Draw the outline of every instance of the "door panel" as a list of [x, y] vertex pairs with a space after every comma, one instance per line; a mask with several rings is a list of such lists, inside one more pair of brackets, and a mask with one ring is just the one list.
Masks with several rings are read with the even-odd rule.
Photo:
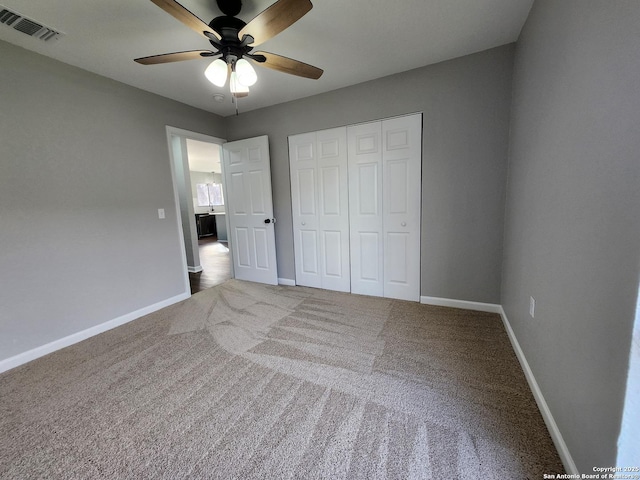
[[408, 275], [410, 268], [408, 263], [409, 257], [407, 253], [409, 233], [388, 232], [386, 239], [385, 254], [390, 255], [387, 272], [386, 270], [385, 280], [387, 283], [400, 284], [407, 284], [410, 280]]
[[234, 166], [242, 163], [242, 148], [233, 148], [229, 147], [227, 142], [227, 146], [229, 153], [229, 163]]
[[[249, 161], [253, 163], [258, 163], [262, 162], [264, 158], [263, 157], [265, 153], [260, 147], [261, 146], [252, 146], [248, 147], [248, 153]], [[268, 158], [268, 151], [267, 149], [266, 155]]]
[[347, 127], [349, 187], [350, 249], [352, 253], [351, 268], [351, 292], [361, 294], [383, 296], [383, 258], [382, 195], [382, 179], [380, 173], [382, 166], [382, 144], [381, 140], [382, 130], [380, 122]]
[[[386, 151], [394, 150], [399, 149], [405, 149], [410, 147], [409, 142], [409, 137], [407, 128], [403, 125], [398, 128], [393, 128], [389, 122], [394, 122], [398, 119], [393, 119], [384, 122], [387, 122], [385, 130], [386, 141], [385, 146]], [[410, 118], [408, 117], [400, 117], [403, 118]]]
[[380, 250], [382, 249], [379, 232], [359, 232], [358, 237], [358, 241], [360, 257], [360, 267], [357, 280], [365, 286], [365, 288], [377, 289], [382, 282], [381, 271], [379, 262], [371, 260], [377, 257]]
[[357, 194], [358, 204], [357, 210], [359, 215], [364, 216], [376, 216], [380, 214], [379, 207], [380, 207], [379, 192], [375, 186], [379, 184], [378, 177], [378, 172], [380, 167], [380, 163], [377, 159], [374, 163], [357, 164], [356, 178], [354, 179], [358, 186], [358, 190]]
[[422, 118], [419, 114], [386, 120], [382, 121], [383, 137], [383, 184], [384, 200], [383, 204], [384, 246], [384, 297], [419, 301], [420, 293], [420, 250], [421, 172]]
[[263, 188], [265, 182], [263, 176], [264, 172], [260, 170], [249, 171], [251, 206], [251, 215], [260, 215], [264, 218], [266, 216], [265, 199]]
[[318, 195], [316, 187], [316, 169], [316, 137], [315, 133], [289, 137], [290, 168], [292, 195], [292, 214], [294, 237], [294, 252], [296, 272], [296, 284], [306, 286], [322, 288], [322, 281], [319, 266], [320, 254], [319, 250], [318, 231], [319, 225], [317, 211]]
[[327, 215], [340, 216], [340, 174], [339, 167], [335, 166], [325, 167], [321, 168], [320, 198], [321, 214], [326, 216]]
[[400, 159], [386, 162], [386, 172], [387, 176], [386, 181], [389, 192], [393, 192], [393, 194], [385, 196], [388, 207], [389, 214], [408, 214], [408, 203], [409, 185], [410, 179], [408, 175], [409, 169], [407, 164], [408, 159]]
[[[301, 230], [299, 232], [300, 240], [300, 244], [302, 248], [301, 255], [301, 271], [305, 274], [312, 275], [319, 280], [318, 257], [318, 251], [317, 230]], [[313, 287], [317, 285], [309, 285]], [[316, 286], [321, 287], [321, 284]]]
[[327, 277], [331, 277], [338, 278], [342, 277], [343, 273], [342, 269], [343, 263], [341, 252], [342, 252], [342, 233], [339, 231], [324, 231], [324, 244], [326, 253], [324, 257], [324, 272]]
[[268, 241], [268, 232], [266, 228], [255, 228], [253, 231], [254, 236], [254, 240], [256, 263], [256, 268], [260, 270], [268, 270], [269, 266], [269, 257], [267, 249]]
[[380, 151], [380, 135], [379, 128], [377, 128], [377, 122], [368, 125], [372, 128], [370, 130], [363, 125], [348, 127], [355, 131], [359, 131], [362, 133], [355, 133], [355, 155], [374, 154], [378, 154]]
[[297, 186], [297, 190], [299, 198], [298, 202], [299, 212], [300, 216], [308, 215], [312, 216], [316, 216], [316, 205], [315, 198], [316, 200], [315, 183], [315, 170], [311, 168], [299, 169], [297, 173], [298, 179]]
[[346, 140], [346, 128], [334, 129], [289, 137], [290, 167], [292, 191], [292, 208], [296, 270], [296, 284], [342, 291], [350, 291], [348, 227], [347, 165]]
[[237, 267], [247, 268], [251, 267], [250, 258], [250, 253], [249, 236], [248, 229], [244, 227], [235, 227], [235, 232], [237, 263]]
[[319, 132], [321, 138], [318, 139], [319, 154], [320, 158], [326, 159], [331, 158], [339, 158], [341, 148], [339, 139], [335, 137], [333, 138], [330, 136], [336, 131], [332, 132]]
[[320, 248], [322, 288], [339, 291], [350, 292], [349, 220], [348, 205], [348, 179], [346, 127], [317, 132], [317, 166], [319, 179], [318, 216], [320, 239]]
[[[272, 221], [273, 213], [268, 137], [264, 136], [227, 143], [223, 145], [223, 168], [227, 189], [226, 193], [228, 200], [227, 212], [231, 234], [230, 239], [235, 278], [269, 284], [277, 284], [277, 272], [274, 225]], [[268, 218], [270, 223], [264, 223]]]
[[243, 215], [247, 213], [246, 202], [247, 194], [246, 196], [244, 185], [244, 172], [236, 172], [231, 174], [231, 185], [229, 191], [227, 194], [232, 211], [236, 215]]

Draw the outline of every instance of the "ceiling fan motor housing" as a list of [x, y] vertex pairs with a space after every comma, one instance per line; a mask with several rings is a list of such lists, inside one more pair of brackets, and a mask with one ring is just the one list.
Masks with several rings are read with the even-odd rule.
[[238, 33], [246, 24], [244, 21], [236, 17], [228, 16], [220, 16], [213, 19], [209, 24], [210, 27], [221, 35], [222, 41], [239, 42]]
[[235, 16], [239, 14], [242, 8], [242, 4], [241, 0], [217, 0], [217, 4], [220, 11], [226, 15], [231, 16]]
[[[213, 19], [209, 24], [211, 28], [221, 35], [221, 41], [210, 37], [210, 43], [222, 54], [222, 58], [229, 64], [233, 66], [237, 60], [246, 55], [252, 57], [249, 53], [254, 47], [247, 45], [253, 41], [252, 36], [246, 35], [241, 39], [238, 38], [238, 33], [246, 24], [243, 20], [230, 16], [220, 16]], [[257, 61], [262, 61], [260, 57]]]

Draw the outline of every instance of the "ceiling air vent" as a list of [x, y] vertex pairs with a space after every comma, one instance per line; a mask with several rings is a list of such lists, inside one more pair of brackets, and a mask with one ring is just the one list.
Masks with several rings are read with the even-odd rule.
[[47, 41], [55, 39], [63, 35], [63, 34], [53, 29], [26, 17], [16, 12], [12, 11], [1, 5], [0, 6], [0, 23], [13, 28], [28, 35], [44, 41]]

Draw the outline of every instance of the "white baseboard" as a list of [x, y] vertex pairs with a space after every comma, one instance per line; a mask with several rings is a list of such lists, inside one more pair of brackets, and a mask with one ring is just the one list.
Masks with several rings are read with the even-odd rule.
[[551, 437], [558, 452], [561, 460], [567, 473], [573, 475], [579, 475], [579, 472], [557, 425], [539, 387], [532, 371], [507, 318], [502, 306], [500, 306], [500, 314], [504, 325], [513, 348], [524, 372], [526, 378]]
[[500, 305], [487, 303], [451, 299], [438, 297], [420, 296], [420, 303], [437, 306], [442, 306], [477, 311], [496, 313], [501, 313], [502, 310]]
[[203, 269], [201, 265], [197, 265], [199, 266], [187, 266], [187, 268], [188, 272], [193, 273], [198, 273], [203, 271]]
[[295, 280], [291, 279], [282, 278], [278, 278], [278, 283], [279, 285], [290, 286], [294, 286], [296, 285]]
[[190, 297], [190, 293], [186, 292], [119, 317], [51, 342], [6, 359], [0, 361], [0, 373], [4, 372], [71, 345], [124, 324], [178, 302], [186, 299]]

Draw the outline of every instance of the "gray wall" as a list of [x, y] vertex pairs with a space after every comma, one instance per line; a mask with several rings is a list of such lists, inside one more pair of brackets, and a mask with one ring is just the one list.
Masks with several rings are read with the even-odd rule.
[[509, 45], [319, 95], [227, 118], [227, 139], [231, 141], [265, 134], [269, 136], [276, 226], [276, 241], [279, 278], [295, 278], [287, 136], [300, 133], [417, 112], [424, 112], [421, 295], [483, 302], [498, 303], [500, 296], [502, 241], [513, 47]]
[[[536, 0], [517, 45], [514, 75], [502, 303], [545, 398], [580, 471], [590, 474], [592, 466], [616, 465], [616, 442], [619, 431], [640, 267], [640, 50], [639, 45], [640, 1]], [[528, 317], [529, 296], [537, 300], [535, 319]]]
[[[166, 124], [211, 135], [224, 136], [223, 118], [132, 88], [0, 41], [0, 99], [0, 306], [0, 360], [184, 293], [184, 276], [180, 256], [180, 247], [165, 128]], [[157, 208], [165, 208], [167, 220], [158, 220]]]

